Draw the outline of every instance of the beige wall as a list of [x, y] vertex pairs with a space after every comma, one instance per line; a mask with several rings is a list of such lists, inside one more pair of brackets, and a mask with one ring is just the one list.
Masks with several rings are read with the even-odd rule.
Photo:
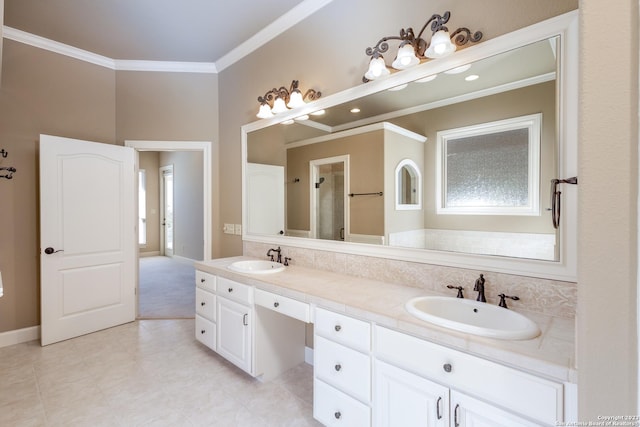
[[159, 152], [139, 152], [139, 168], [145, 170], [146, 182], [146, 233], [147, 241], [144, 247], [139, 248], [141, 253], [160, 252], [160, 224], [159, 217], [160, 213], [159, 196]]
[[196, 260], [203, 260], [203, 167], [202, 152], [184, 152], [161, 152], [159, 161], [160, 167], [173, 165], [174, 181], [174, 255]]
[[115, 144], [115, 76], [113, 71], [4, 39], [2, 83], [0, 94], [0, 146], [9, 152], [7, 159], [0, 158], [0, 166], [14, 166], [17, 170], [12, 180], [0, 179], [0, 269], [3, 279], [4, 295], [0, 300], [0, 332], [39, 325], [39, 243], [38, 140], [41, 133]]
[[[292, 182], [294, 178], [300, 178], [299, 183], [287, 185], [287, 229], [302, 230], [309, 230], [310, 216], [309, 212], [310, 200], [309, 165], [311, 161], [337, 156], [350, 155], [350, 193], [364, 193], [382, 191], [384, 187], [384, 132], [380, 130], [357, 135], [335, 139], [318, 144], [313, 144], [287, 150], [287, 182]], [[380, 236], [384, 235], [384, 198], [363, 196], [350, 199], [350, 230], [351, 234], [375, 235]]]
[[[620, 0], [615, 2], [599, 1], [580, 1], [581, 28], [580, 71], [579, 208], [577, 340], [580, 420], [595, 420], [603, 414], [638, 415], [638, 340], [637, 336], [638, 272], [638, 60], [638, 0]], [[602, 37], [602, 16], [616, 16], [616, 43], [610, 46]]]

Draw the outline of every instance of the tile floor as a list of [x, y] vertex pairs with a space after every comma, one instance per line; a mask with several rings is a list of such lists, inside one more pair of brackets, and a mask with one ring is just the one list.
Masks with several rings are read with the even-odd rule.
[[269, 383], [263, 383], [254, 379], [193, 339], [194, 319], [180, 320], [142, 320], [42, 348], [37, 341], [0, 348], [0, 426], [83, 426], [216, 426], [320, 426], [312, 417], [312, 367], [304, 364], [292, 369]]

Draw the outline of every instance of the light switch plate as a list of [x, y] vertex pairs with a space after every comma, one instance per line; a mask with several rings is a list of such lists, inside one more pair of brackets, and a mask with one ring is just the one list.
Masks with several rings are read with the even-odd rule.
[[242, 233], [242, 225], [240, 224], [235, 224], [235, 234], [237, 235], [241, 235]]
[[230, 224], [226, 223], [223, 226], [223, 233], [228, 234], [234, 234], [235, 230], [234, 224]]

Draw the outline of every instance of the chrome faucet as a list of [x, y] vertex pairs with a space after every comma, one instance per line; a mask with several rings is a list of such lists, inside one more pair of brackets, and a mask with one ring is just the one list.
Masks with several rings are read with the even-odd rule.
[[277, 253], [277, 261], [278, 263], [282, 263], [281, 249], [279, 246], [276, 250], [272, 248], [268, 250], [267, 255], [271, 259], [269, 260], [274, 261], [274, 257], [273, 253]]
[[477, 301], [484, 302], [486, 302], [485, 293], [485, 280], [483, 274], [480, 274], [479, 278], [475, 281], [475, 284], [473, 290], [478, 292]]

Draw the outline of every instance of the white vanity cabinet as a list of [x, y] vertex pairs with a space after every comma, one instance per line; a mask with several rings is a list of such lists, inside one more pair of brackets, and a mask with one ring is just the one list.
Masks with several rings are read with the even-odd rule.
[[228, 360], [248, 373], [252, 374], [252, 341], [253, 319], [253, 287], [218, 276], [217, 285], [217, 296], [216, 309], [217, 313], [216, 332], [217, 337], [216, 342], [217, 352]]
[[371, 354], [371, 327], [370, 323], [316, 307], [315, 315], [314, 340], [314, 417], [326, 426], [349, 426], [358, 427], [371, 425]]
[[[379, 326], [374, 326], [374, 336], [375, 374], [373, 406], [375, 410], [375, 426], [413, 425], [462, 427], [466, 426], [481, 427], [552, 426], [563, 419], [563, 385], [558, 383], [401, 333]], [[410, 410], [421, 420], [421, 424], [406, 422]], [[414, 408], [412, 403], [426, 405], [428, 408]]]
[[253, 353], [252, 339], [253, 335], [253, 288], [244, 284], [198, 270], [196, 270], [196, 296], [195, 335], [196, 339], [245, 371], [253, 375], [252, 357]]
[[216, 350], [216, 297], [215, 293], [216, 289], [216, 276], [200, 271], [196, 271], [196, 290], [195, 323], [195, 338], [214, 351]]

